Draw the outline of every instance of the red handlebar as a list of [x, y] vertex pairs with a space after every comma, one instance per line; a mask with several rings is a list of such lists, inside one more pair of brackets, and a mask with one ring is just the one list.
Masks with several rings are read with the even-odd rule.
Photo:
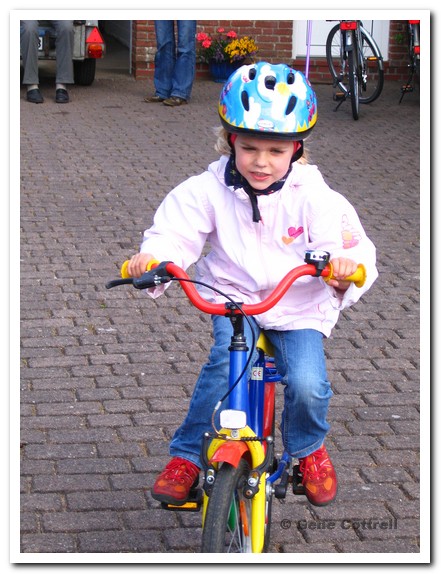
[[[264, 313], [277, 304], [294, 282], [294, 281], [303, 276], [313, 276], [317, 274], [317, 270], [314, 264], [304, 264], [289, 271], [286, 275], [279, 283], [268, 297], [258, 303], [241, 305], [241, 309], [248, 315], [256, 315]], [[225, 315], [226, 310], [224, 303], [211, 303], [205, 300], [199, 293], [193, 283], [186, 281], [180, 281], [181, 286], [187, 296], [196, 308], [208, 314], [217, 315]], [[167, 263], [165, 270], [177, 279], [189, 279], [189, 277], [183, 269], [173, 263]], [[364, 266], [360, 265], [355, 274], [347, 279], [353, 281], [360, 286], [363, 284], [366, 276]], [[322, 271], [320, 275], [326, 278], [332, 276], [332, 266], [328, 264]]]
[[[315, 276], [320, 275], [327, 281], [333, 278], [333, 271], [332, 264], [328, 263], [319, 273], [317, 270], [317, 265], [310, 263], [306, 263], [295, 268], [288, 272], [266, 299], [258, 303], [241, 305], [242, 310], [249, 315], [256, 315], [264, 313], [276, 305], [288, 290], [295, 280], [303, 276]], [[165, 270], [168, 275], [179, 281], [185, 293], [195, 307], [207, 314], [218, 315], [225, 315], [226, 308], [224, 303], [211, 303], [204, 299], [199, 293], [186, 272], [179, 266], [171, 262], [160, 263], [159, 261], [152, 259], [147, 266], [147, 271], [154, 269], [160, 265], [165, 266]], [[366, 278], [366, 271], [363, 265], [359, 264], [355, 273], [350, 276], [345, 278], [345, 280], [354, 282], [357, 287], [361, 287], [364, 283]], [[125, 261], [121, 269], [121, 276], [124, 278], [129, 278], [128, 267], [129, 261]]]

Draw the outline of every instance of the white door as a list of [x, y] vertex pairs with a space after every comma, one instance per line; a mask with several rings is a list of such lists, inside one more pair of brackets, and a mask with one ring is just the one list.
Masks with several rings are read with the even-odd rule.
[[[331, 28], [337, 24], [338, 20], [333, 21], [319, 20], [310, 21], [311, 37], [310, 57], [326, 57], [326, 39]], [[378, 45], [384, 60], [388, 60], [389, 30], [389, 20], [363, 20], [363, 26], [373, 37]], [[307, 21], [293, 21], [293, 58], [300, 57], [305, 57], [307, 53], [307, 35], [308, 28]]]

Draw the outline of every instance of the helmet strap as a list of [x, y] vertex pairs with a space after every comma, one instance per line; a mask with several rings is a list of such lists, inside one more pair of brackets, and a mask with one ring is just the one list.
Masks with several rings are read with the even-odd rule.
[[226, 185], [235, 189], [243, 188], [249, 197], [251, 203], [253, 215], [253, 222], [258, 223], [261, 219], [257, 198], [258, 195], [268, 195], [282, 188], [292, 168], [293, 163], [303, 156], [303, 140], [293, 141], [294, 150], [290, 165], [288, 170], [284, 177], [272, 184], [264, 190], [255, 190], [244, 177], [240, 173], [237, 169], [235, 159], [235, 150], [234, 145], [238, 135], [234, 133], [228, 133], [228, 142], [231, 148], [231, 154], [225, 169], [225, 181]]
[[236, 189], [242, 188], [246, 192], [250, 199], [253, 213], [253, 222], [257, 223], [262, 219], [258, 208], [257, 195], [268, 195], [277, 191], [282, 188], [292, 168], [292, 163], [291, 163], [287, 172], [284, 177], [269, 186], [263, 190], [257, 190], [251, 186], [247, 180], [241, 175], [236, 166], [234, 148], [226, 165], [224, 177], [226, 186]]
[[293, 141], [294, 145], [294, 153], [291, 160], [291, 164], [295, 162], [303, 156], [304, 148], [303, 140]]

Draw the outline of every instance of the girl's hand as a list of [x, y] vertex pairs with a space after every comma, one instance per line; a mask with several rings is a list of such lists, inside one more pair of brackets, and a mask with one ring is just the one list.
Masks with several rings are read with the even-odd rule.
[[132, 257], [129, 261], [127, 269], [131, 277], [138, 278], [146, 271], [147, 265], [154, 257], [153, 255], [145, 253], [138, 253]]
[[346, 291], [352, 283], [349, 281], [344, 281], [344, 278], [349, 276], [356, 272], [357, 267], [357, 263], [351, 259], [341, 258], [336, 258], [329, 261], [332, 265], [333, 274], [334, 278], [328, 281], [328, 285], [329, 285], [341, 291]]

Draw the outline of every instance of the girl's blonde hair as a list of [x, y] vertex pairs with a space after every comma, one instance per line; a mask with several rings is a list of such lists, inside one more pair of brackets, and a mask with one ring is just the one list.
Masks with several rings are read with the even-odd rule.
[[[228, 133], [226, 129], [221, 126], [214, 129], [217, 139], [215, 146], [215, 150], [222, 155], [231, 155], [231, 148], [228, 142]], [[308, 164], [308, 152], [304, 145], [302, 156], [296, 161], [302, 164]]]

